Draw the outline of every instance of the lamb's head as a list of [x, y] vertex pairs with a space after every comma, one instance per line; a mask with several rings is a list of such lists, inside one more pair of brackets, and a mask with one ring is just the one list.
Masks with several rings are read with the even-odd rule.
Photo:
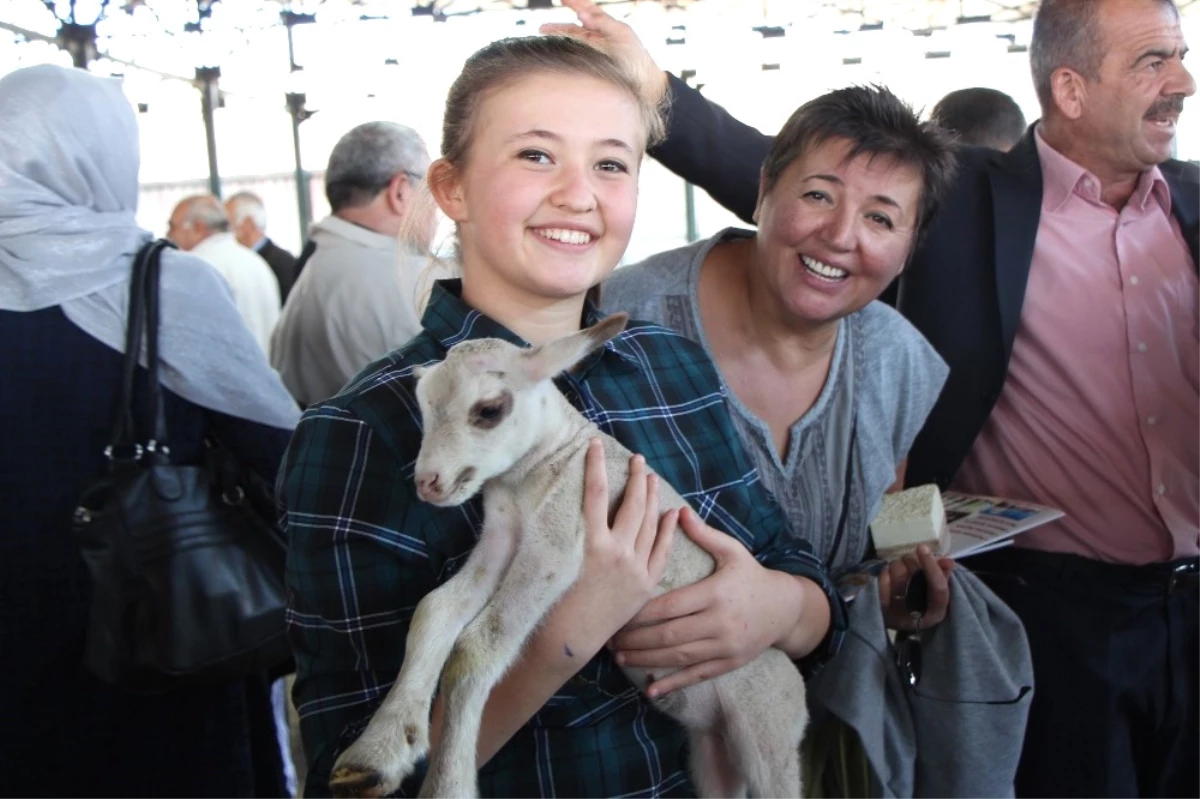
[[475, 495], [486, 481], [507, 471], [553, 430], [547, 430], [547, 392], [557, 391], [551, 380], [583, 359], [622, 331], [628, 318], [625, 314], [611, 315], [592, 327], [534, 348], [523, 349], [499, 338], [468, 340], [451, 348], [442, 363], [414, 369], [423, 427], [422, 445], [416, 462], [415, 479], [418, 496], [425, 502], [444, 507], [460, 504]]

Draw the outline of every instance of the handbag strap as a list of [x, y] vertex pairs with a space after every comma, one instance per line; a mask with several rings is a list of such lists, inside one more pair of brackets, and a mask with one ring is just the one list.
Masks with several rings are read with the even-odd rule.
[[153, 453], [156, 459], [165, 460], [168, 456], [166, 419], [161, 384], [159, 378], [159, 348], [161, 251], [174, 245], [165, 240], [159, 240], [152, 243], [148, 259], [145, 289], [146, 319], [147, 365], [149, 376], [149, 404], [152, 416], [152, 437], [147, 445], [148, 452]]
[[[165, 418], [162, 407], [161, 388], [158, 381], [158, 288], [161, 250], [174, 245], [164, 240], [155, 240], [143, 246], [134, 259], [130, 287], [124, 357], [121, 376], [121, 393], [115, 410], [111, 436], [103, 454], [111, 462], [135, 462], [141, 459], [146, 450], [162, 452], [160, 444], [166, 440]], [[138, 443], [133, 405], [134, 383], [144, 334], [146, 338], [147, 364], [150, 380], [152, 424], [153, 435], [145, 449]]]

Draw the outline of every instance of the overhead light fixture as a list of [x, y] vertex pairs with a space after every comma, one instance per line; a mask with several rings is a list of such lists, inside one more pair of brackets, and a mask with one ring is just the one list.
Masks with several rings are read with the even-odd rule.
[[847, 57], [842, 60], [843, 65], [859, 65], [863, 62], [861, 57]]
[[765, 25], [753, 27], [753, 30], [760, 33], [763, 38], [771, 38], [784, 37], [786, 34], [786, 29], [781, 26], [770, 26]]
[[859, 32], [875, 31], [883, 30], [884, 24], [881, 20], [876, 22], [868, 23], [865, 22], [860, 25]]
[[992, 18], [990, 14], [985, 14], [983, 15], [961, 16], [957, 18], [956, 23], [959, 24], [966, 24], [991, 22]]
[[948, 58], [952, 55], [950, 51], [929, 51], [925, 53], [925, 59], [933, 59]]
[[553, 0], [527, 0], [527, 9], [532, 10], [549, 9], [553, 8]]
[[780, 70], [780, 64], [776, 63], [765, 63], [761, 65], [761, 71], [775, 71]]

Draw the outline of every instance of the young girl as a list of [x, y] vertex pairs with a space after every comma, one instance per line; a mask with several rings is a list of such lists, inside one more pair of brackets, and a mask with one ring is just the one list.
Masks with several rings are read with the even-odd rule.
[[[290, 541], [291, 634], [298, 664], [295, 694], [309, 766], [308, 795], [327, 795], [329, 772], [337, 754], [358, 736], [401, 668], [409, 622], [419, 600], [455, 573], [473, 546], [482, 521], [479, 500], [444, 510], [417, 500], [412, 471], [422, 435], [411, 367], [442, 359], [451, 345], [468, 338], [500, 337], [519, 343], [541, 343], [592, 324], [600, 317], [585, 295], [612, 271], [628, 243], [636, 210], [637, 176], [646, 145], [662, 123], [610, 58], [571, 38], [504, 39], [471, 56], [447, 98], [441, 158], [428, 171], [433, 198], [458, 227], [463, 278], [435, 285], [418, 337], [369, 367], [336, 397], [307, 409], [279, 475]], [[661, 328], [634, 323], [595, 358], [557, 382], [573, 405], [648, 462], [722, 533], [685, 511], [683, 529], [713, 554], [719, 567], [708, 579], [677, 592], [666, 617], [636, 619], [659, 644], [652, 656], [682, 670], [649, 687], [651, 696], [729, 671], [774, 645], [797, 659], [825, 656], [845, 623], [821, 565], [805, 544], [789, 541], [781, 516], [742, 451], [721, 397], [718, 378], [701, 348]], [[582, 576], [546, 619], [519, 662], [490, 696], [479, 743], [480, 789], [484, 796], [689, 795], [683, 731], [630, 685], [603, 645], [643, 608], [660, 576], [650, 555], [656, 534], [669, 535], [675, 518], [657, 519], [654, 485], [640, 456], [634, 459], [630, 490], [610, 527], [599, 445], [592, 445], [584, 503], [588, 538]], [[410, 794], [419, 786], [416, 775], [401, 790]]]

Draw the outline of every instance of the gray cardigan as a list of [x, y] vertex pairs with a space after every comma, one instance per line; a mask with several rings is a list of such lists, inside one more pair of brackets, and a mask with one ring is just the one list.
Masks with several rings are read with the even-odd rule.
[[1019, 618], [978, 578], [961, 566], [952, 571], [950, 610], [944, 622], [922, 635], [922, 670], [919, 684], [913, 689], [902, 682], [880, 609], [877, 580], [868, 580], [849, 609], [849, 630], [840, 653], [808, 683], [808, 694], [815, 718], [827, 711], [855, 730], [862, 743], [874, 777], [873, 795], [885, 797], [1013, 797], [1014, 780], [1032, 695], [1033, 673], [1029, 646]]

